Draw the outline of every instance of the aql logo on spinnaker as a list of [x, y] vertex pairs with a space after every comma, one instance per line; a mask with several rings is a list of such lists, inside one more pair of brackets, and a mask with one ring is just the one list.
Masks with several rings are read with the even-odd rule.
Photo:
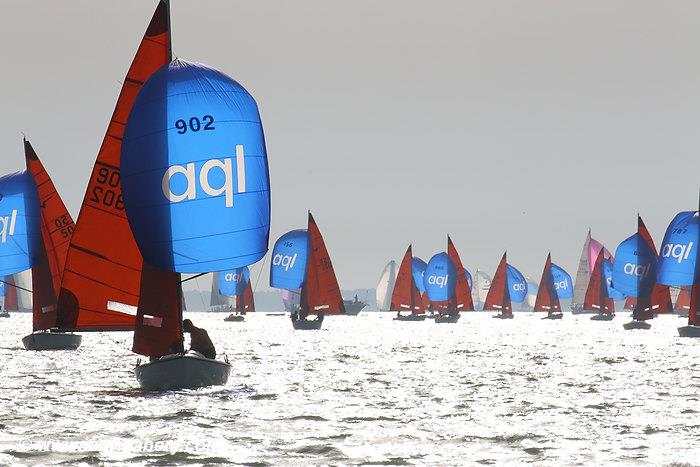
[[10, 215], [4, 216], [0, 216], [0, 243], [6, 243], [7, 237], [10, 236], [10, 237], [14, 236], [16, 223], [17, 214], [17, 210], [15, 208]]
[[690, 254], [693, 247], [693, 242], [689, 242], [688, 244], [664, 244], [661, 250], [661, 256], [665, 258], [672, 258], [676, 259], [679, 264], [683, 261], [688, 259]]

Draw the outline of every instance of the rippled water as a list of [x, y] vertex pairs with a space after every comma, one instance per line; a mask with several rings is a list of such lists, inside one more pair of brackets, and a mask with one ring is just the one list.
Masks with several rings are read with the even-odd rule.
[[0, 340], [0, 464], [15, 463], [223, 463], [257, 464], [358, 463], [475, 464], [534, 463], [538, 465], [626, 463], [671, 464], [700, 462], [700, 339], [677, 338], [676, 327], [685, 323], [673, 315], [654, 320], [651, 331], [623, 331], [627, 313], [611, 322], [590, 322], [587, 316], [566, 316], [560, 321], [544, 321], [529, 313], [516, 314], [515, 320], [495, 320], [482, 313], [467, 314], [456, 324], [394, 322], [391, 314], [366, 313], [356, 317], [328, 318], [322, 331], [293, 331], [286, 316], [250, 315], [245, 323], [224, 323], [222, 314], [188, 313], [195, 323], [208, 329], [220, 352], [225, 352], [234, 364], [227, 387], [148, 394], [139, 391], [132, 371], [137, 357], [130, 353], [130, 333], [85, 334], [79, 351], [31, 353], [22, 349], [20, 340], [29, 330], [31, 316], [22, 313], [0, 321], [3, 331]]

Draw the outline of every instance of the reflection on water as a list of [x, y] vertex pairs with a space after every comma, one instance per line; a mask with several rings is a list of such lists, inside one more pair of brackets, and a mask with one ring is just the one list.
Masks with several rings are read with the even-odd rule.
[[392, 321], [392, 313], [328, 318], [322, 331], [293, 331], [287, 317], [250, 314], [245, 323], [223, 323], [224, 314], [188, 313], [195, 323], [208, 329], [220, 353], [226, 353], [234, 365], [228, 386], [158, 393], [140, 391], [132, 372], [137, 359], [130, 351], [130, 333], [85, 333], [82, 348], [73, 352], [28, 352], [21, 349], [20, 339], [31, 327], [31, 316], [21, 313], [2, 321], [3, 331], [0, 341], [0, 464], [15, 463], [254, 463], [259, 464], [347, 463], [496, 464], [523, 462], [540, 465], [626, 463], [669, 464], [700, 461], [700, 340], [677, 338], [676, 327], [682, 321], [671, 315], [654, 320], [651, 331], [624, 331], [621, 324], [628, 319], [619, 315], [613, 322], [591, 322], [587, 316], [566, 316], [560, 321], [547, 321], [528, 313], [517, 314], [514, 320], [492, 320], [487, 313], [466, 314], [458, 324]]

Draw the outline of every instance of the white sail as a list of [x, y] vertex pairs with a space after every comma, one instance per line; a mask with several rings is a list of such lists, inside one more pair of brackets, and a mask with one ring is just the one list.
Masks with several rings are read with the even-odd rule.
[[390, 309], [391, 298], [395, 284], [398, 267], [396, 262], [392, 260], [385, 266], [376, 288], [376, 298], [377, 308], [381, 311], [386, 311]]
[[572, 308], [582, 308], [591, 273], [589, 261], [589, 247], [591, 240], [591, 232], [589, 228], [582, 250], [575, 280], [573, 296], [571, 306]]
[[491, 285], [492, 277], [480, 270], [478, 268], [473, 277], [472, 298], [475, 305], [484, 303], [489, 290]]
[[526, 302], [530, 307], [534, 308], [539, 287], [539, 285], [535, 281], [528, 277], [526, 277], [527, 283], [527, 291]]
[[210, 306], [213, 308], [224, 308], [235, 307], [236, 303], [235, 298], [220, 294], [218, 289], [219, 273], [215, 271], [212, 275], [212, 286], [211, 291]]
[[31, 289], [32, 291], [32, 277], [31, 268], [14, 275], [14, 280], [17, 287], [17, 292], [18, 310], [23, 311], [31, 311], [33, 306]]

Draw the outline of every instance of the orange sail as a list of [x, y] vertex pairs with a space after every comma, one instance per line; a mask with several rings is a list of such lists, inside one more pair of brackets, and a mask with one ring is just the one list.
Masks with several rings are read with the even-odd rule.
[[689, 310], [691, 306], [691, 300], [690, 287], [681, 287], [679, 294], [676, 300], [675, 307], [676, 310]]
[[509, 290], [507, 284], [507, 272], [506, 268], [507, 264], [507, 255], [504, 253], [494, 276], [484, 304], [483, 311], [499, 311], [506, 315], [512, 315], [512, 309]]
[[330, 257], [321, 234], [313, 217], [309, 211], [308, 219], [309, 253], [306, 279], [301, 291], [301, 307], [311, 313], [338, 314], [345, 314], [345, 309], [340, 290]]
[[688, 325], [695, 326], [700, 326], [700, 313], [698, 310], [698, 294], [699, 290], [697, 286], [693, 285], [691, 288], [690, 293], [689, 314]]
[[458, 253], [451, 239], [448, 234], [448, 243], [447, 252], [457, 271], [457, 276], [454, 299], [454, 309], [461, 312], [464, 311], [474, 311], [474, 307], [468, 280], [464, 271], [465, 271]]
[[596, 311], [603, 314], [614, 314], [614, 301], [609, 297], [607, 285], [606, 281], [603, 275], [603, 263], [605, 250], [601, 249], [597, 257], [586, 292], [584, 303], [584, 309]]
[[120, 183], [120, 159], [121, 143], [126, 122], [136, 96], [142, 85], [151, 74], [170, 61], [169, 15], [167, 3], [161, 0], [143, 38], [125, 79], [114, 111], [92, 172], [69, 249], [59, 298], [58, 327], [65, 330], [122, 330], [133, 329], [136, 317], [123, 311], [128, 308], [123, 305], [136, 306], [139, 302], [140, 275], [143, 261], [132, 234], [124, 209]]
[[545, 311], [548, 312], [561, 312], [561, 308], [559, 299], [554, 282], [554, 280], [551, 269], [551, 254], [548, 254], [542, 275], [534, 307], [535, 312]]
[[33, 330], [39, 330], [50, 329], [56, 325], [57, 315], [57, 298], [60, 291], [62, 277], [69, 245], [74, 229], [74, 222], [66, 208], [53, 183], [30, 143], [25, 138], [24, 143], [25, 156], [27, 169], [33, 178], [38, 192], [41, 211], [42, 248], [32, 269], [33, 315]]
[[255, 312], [254, 296], [252, 288], [251, 281], [249, 280], [245, 288], [244, 292], [236, 297], [236, 311], [241, 312]]
[[[670, 294], [670, 287], [659, 284], [655, 284], [650, 297], [640, 297], [634, 301], [633, 310], [633, 319], [643, 320], [652, 319], [654, 314], [663, 313], [669, 313], [673, 311], [673, 306]], [[641, 217], [638, 214], [638, 232], [645, 240], [652, 251], [657, 251], [653, 240]], [[626, 300], [625, 307], [629, 304]]]
[[410, 244], [406, 251], [398, 271], [390, 304], [390, 311], [409, 311], [413, 314], [420, 314], [424, 308], [424, 303], [428, 303], [427, 294], [425, 294], [425, 302], [414, 281], [412, 267], [412, 247]]

